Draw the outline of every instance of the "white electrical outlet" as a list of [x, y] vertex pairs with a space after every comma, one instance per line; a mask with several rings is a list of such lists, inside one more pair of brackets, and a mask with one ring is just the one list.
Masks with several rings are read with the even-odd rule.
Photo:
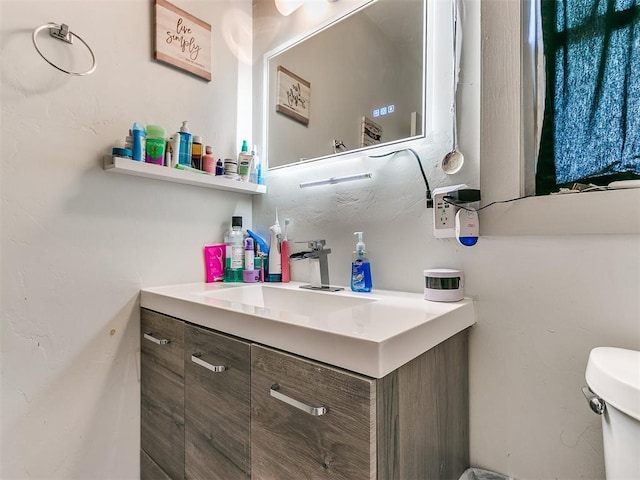
[[466, 184], [461, 184], [452, 186], [436, 188], [432, 192], [434, 203], [433, 213], [434, 212], [433, 230], [435, 238], [455, 238], [455, 217], [459, 207], [445, 201], [444, 197], [455, 191], [468, 188]]

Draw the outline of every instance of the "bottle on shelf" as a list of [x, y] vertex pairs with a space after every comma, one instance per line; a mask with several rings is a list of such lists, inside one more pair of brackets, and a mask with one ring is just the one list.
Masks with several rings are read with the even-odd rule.
[[215, 174], [217, 176], [221, 176], [225, 174], [224, 166], [222, 160], [219, 158], [216, 163]]
[[174, 168], [179, 164], [180, 146], [180, 134], [176, 132], [172, 135], [170, 139], [171, 151], [169, 162], [168, 161], [167, 166]]
[[205, 153], [202, 159], [202, 169], [207, 172], [211, 174], [216, 174], [216, 160], [212, 152], [212, 146], [206, 145], [205, 149]]
[[250, 169], [253, 158], [251, 154], [249, 153], [248, 148], [247, 140], [243, 140], [241, 148], [241, 151], [238, 156], [237, 172], [241, 180], [245, 182], [249, 180]]
[[230, 158], [225, 158], [224, 163], [224, 175], [228, 178], [235, 180], [239, 180], [238, 173], [238, 163], [236, 159]]
[[256, 183], [260, 185], [264, 185], [264, 177], [263, 166], [260, 158], [257, 152], [257, 147], [258, 146], [254, 145], [253, 150], [253, 161], [255, 165], [256, 179]]
[[132, 143], [132, 156], [134, 160], [139, 161], [143, 161], [145, 157], [145, 142], [146, 132], [144, 127], [138, 122], [134, 122], [133, 127], [131, 131]]
[[191, 166], [192, 158], [191, 160], [192, 140], [192, 136], [190, 132], [189, 133], [188, 121], [183, 121], [179, 133], [180, 137], [179, 160], [179, 164], [186, 166]]
[[145, 159], [146, 163], [151, 163], [160, 165], [164, 165], [165, 143], [165, 128], [155, 125], [147, 125], [146, 151], [146, 155]]
[[258, 176], [257, 171], [259, 160], [257, 153], [257, 148], [254, 144], [251, 151], [251, 155], [252, 159], [251, 164], [249, 176], [249, 182], [257, 184], [258, 182]]
[[203, 150], [202, 139], [199, 135], [194, 135], [193, 138], [191, 156], [191, 167], [199, 170], [203, 170], [202, 162], [203, 156]]

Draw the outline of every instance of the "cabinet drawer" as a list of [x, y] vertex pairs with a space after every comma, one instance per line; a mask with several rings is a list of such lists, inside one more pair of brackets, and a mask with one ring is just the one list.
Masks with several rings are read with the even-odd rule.
[[180, 320], [175, 319], [146, 309], [141, 309], [141, 353], [147, 356], [147, 360], [158, 364], [181, 377], [184, 375], [184, 323]]
[[192, 479], [227, 480], [250, 479], [250, 359], [251, 351], [249, 343], [187, 324], [185, 331], [185, 455], [186, 477]]
[[376, 380], [350, 373], [262, 346], [251, 345], [252, 386], [251, 391], [252, 479], [257, 480], [298, 480], [302, 479], [367, 480], [376, 479]]
[[[184, 479], [184, 388], [183, 369], [184, 347], [184, 322], [149, 311], [142, 310], [141, 323], [141, 448], [171, 479]], [[168, 340], [168, 343], [157, 344], [144, 338], [144, 333], [152, 332], [155, 339]], [[179, 353], [180, 362], [174, 357]]]

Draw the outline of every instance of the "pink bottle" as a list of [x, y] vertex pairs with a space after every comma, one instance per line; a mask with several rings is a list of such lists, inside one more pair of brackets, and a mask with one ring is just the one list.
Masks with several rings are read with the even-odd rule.
[[205, 154], [202, 159], [202, 169], [207, 172], [211, 174], [215, 175], [216, 167], [216, 160], [212, 152], [212, 148], [209, 144], [205, 148]]

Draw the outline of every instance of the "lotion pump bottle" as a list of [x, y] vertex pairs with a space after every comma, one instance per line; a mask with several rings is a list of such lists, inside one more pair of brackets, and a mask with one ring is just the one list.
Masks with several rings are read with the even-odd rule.
[[246, 140], [243, 140], [240, 152], [238, 158], [238, 167], [237, 172], [241, 180], [245, 182], [249, 180], [250, 171], [253, 158], [248, 149], [248, 145]]
[[352, 271], [351, 278], [351, 289], [355, 292], [371, 292], [372, 288], [372, 280], [369, 260], [365, 248], [365, 244], [362, 239], [363, 237], [363, 232], [354, 232], [354, 235], [358, 237], [358, 241], [356, 244], [356, 249], [353, 253]]

